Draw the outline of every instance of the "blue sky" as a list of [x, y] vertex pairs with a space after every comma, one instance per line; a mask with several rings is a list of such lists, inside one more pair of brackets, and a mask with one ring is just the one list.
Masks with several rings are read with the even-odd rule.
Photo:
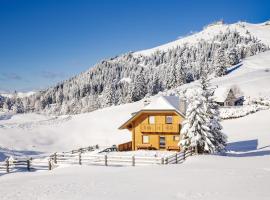
[[84, 71], [99, 61], [122, 53], [149, 48], [174, 40], [178, 37], [194, 31], [200, 31], [204, 25], [223, 18], [226, 23], [232, 23], [241, 20], [257, 23], [270, 19], [270, 0], [264, 0], [184, 0], [90, 0], [86, 1], [80, 0], [32, 0], [0, 0], [0, 91], [26, 91], [44, 88]]

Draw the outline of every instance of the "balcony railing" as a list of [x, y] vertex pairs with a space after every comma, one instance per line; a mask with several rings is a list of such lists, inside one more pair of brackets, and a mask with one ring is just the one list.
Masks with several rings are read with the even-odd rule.
[[140, 127], [141, 132], [157, 132], [162, 133], [160, 132], [169, 133], [178, 133], [179, 131], [179, 126], [181, 125], [175, 124], [141, 124]]

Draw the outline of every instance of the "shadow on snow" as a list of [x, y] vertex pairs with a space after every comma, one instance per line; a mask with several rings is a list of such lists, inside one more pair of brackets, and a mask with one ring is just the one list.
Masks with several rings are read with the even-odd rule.
[[224, 154], [223, 154], [224, 156], [237, 157], [246, 157], [261, 156], [270, 155], [270, 150], [262, 150], [269, 147], [270, 147], [270, 145], [265, 146], [260, 148], [258, 148], [258, 140], [256, 139], [252, 140], [249, 140], [236, 142], [228, 143], [227, 148], [226, 147], [227, 152]]

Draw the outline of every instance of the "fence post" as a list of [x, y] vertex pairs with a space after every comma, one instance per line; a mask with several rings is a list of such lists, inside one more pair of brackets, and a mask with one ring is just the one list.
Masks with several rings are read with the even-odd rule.
[[133, 154], [132, 159], [132, 166], [135, 166], [135, 156]]
[[183, 154], [183, 160], [187, 159], [186, 158], [186, 149], [184, 149]]
[[108, 166], [107, 154], [105, 154], [104, 158], [105, 162], [105, 166]]
[[176, 152], [175, 156], [175, 160], [176, 160], [175, 162], [177, 165], [178, 161], [178, 157], [177, 159], [178, 156]]
[[81, 158], [81, 153], [79, 153], [79, 165], [82, 165]]
[[30, 171], [30, 159], [28, 159], [27, 162], [27, 170]]
[[49, 158], [48, 163], [48, 170], [52, 170], [51, 158], [50, 160]]
[[195, 146], [195, 154], [198, 155], [198, 146]]
[[57, 153], [54, 153], [54, 163], [57, 164]]
[[9, 173], [10, 172], [9, 167], [9, 159], [6, 159], [6, 172]]
[[168, 157], [166, 157], [165, 160], [165, 164], [168, 164]]
[[161, 164], [164, 164], [164, 158], [162, 156], [161, 160]]

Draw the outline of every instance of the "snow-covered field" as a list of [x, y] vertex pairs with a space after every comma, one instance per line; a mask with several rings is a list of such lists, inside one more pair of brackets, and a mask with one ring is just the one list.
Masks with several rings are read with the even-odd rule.
[[180, 199], [192, 200], [194, 199], [209, 200], [242, 200], [252, 200], [257, 199], [264, 200], [268, 200], [270, 195], [269, 187], [270, 181], [270, 126], [269, 122], [270, 114], [270, 110], [264, 110], [242, 118], [224, 121], [224, 130], [229, 136], [228, 156], [206, 155], [190, 157], [187, 161], [182, 164], [177, 165], [155, 166], [133, 167], [113, 167], [91, 166], [76, 166], [56, 169], [52, 171], [24, 173], [16, 173], [7, 175], [0, 177], [1, 186], [0, 191], [1, 199], [17, 199], [21, 200], [28, 199], [50, 200], [67, 199], [95, 199], [99, 200], [106, 199]]
[[[98, 144], [102, 146], [109, 146], [120, 143], [130, 141], [130, 135], [128, 131], [119, 131], [118, 128], [121, 124], [124, 121], [130, 117], [130, 113], [134, 112], [143, 106], [143, 102], [137, 102], [139, 103], [128, 104], [115, 107], [111, 107], [99, 110], [94, 112], [70, 116], [51, 117], [38, 114], [23, 114], [11, 115], [5, 119], [0, 120], [0, 148], [6, 148], [2, 150], [2, 154], [21, 154], [22, 151], [29, 156], [38, 153], [49, 153], [57, 151], [65, 151]], [[4, 156], [0, 154], [0, 160], [4, 158]]]

